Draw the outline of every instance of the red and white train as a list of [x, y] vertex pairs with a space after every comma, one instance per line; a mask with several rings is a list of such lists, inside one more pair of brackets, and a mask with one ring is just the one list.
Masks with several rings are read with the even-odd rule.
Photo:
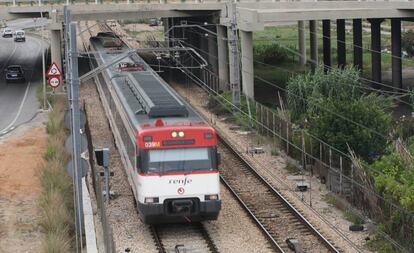
[[[217, 219], [221, 207], [219, 173], [218, 169], [220, 156], [217, 152], [217, 140], [215, 130], [211, 127], [197, 114], [191, 108], [173, 89], [135, 53], [128, 53], [129, 49], [124, 45], [120, 49], [118, 40], [113, 33], [105, 32], [91, 38], [91, 49], [96, 52], [95, 59], [97, 64], [104, 65], [126, 56], [119, 62], [110, 66], [98, 76], [99, 83], [98, 88], [117, 143], [136, 202], [138, 211], [142, 220], [146, 223], [186, 222]], [[125, 66], [142, 66], [138, 68], [125, 70]], [[112, 45], [116, 45], [118, 50], [113, 50]]]

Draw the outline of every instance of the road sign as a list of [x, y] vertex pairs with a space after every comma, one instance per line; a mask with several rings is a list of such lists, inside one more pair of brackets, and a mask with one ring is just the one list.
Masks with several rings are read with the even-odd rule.
[[56, 63], [53, 63], [49, 68], [47, 72], [47, 76], [56, 76], [60, 77], [62, 74], [61, 70], [59, 68]]
[[48, 80], [48, 84], [51, 88], [55, 89], [56, 88], [60, 85], [60, 80], [58, 76], [52, 76], [54, 77], [50, 77]]

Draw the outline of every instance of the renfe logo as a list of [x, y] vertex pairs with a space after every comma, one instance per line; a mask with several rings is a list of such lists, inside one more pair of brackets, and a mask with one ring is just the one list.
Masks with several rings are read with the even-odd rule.
[[185, 191], [183, 187], [179, 187], [177, 190], [177, 193], [181, 195], [184, 194]]
[[169, 180], [169, 184], [177, 184], [185, 186], [186, 185], [191, 183], [192, 181], [193, 180], [186, 177], [183, 179], [171, 179]]

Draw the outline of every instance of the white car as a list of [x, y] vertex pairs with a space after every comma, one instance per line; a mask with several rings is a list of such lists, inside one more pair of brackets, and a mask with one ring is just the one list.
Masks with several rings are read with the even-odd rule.
[[25, 32], [22, 30], [17, 30], [15, 33], [14, 41], [17, 42], [25, 42], [26, 38], [25, 40]]
[[13, 37], [13, 33], [12, 29], [8, 28], [4, 28], [2, 32], [2, 37]]

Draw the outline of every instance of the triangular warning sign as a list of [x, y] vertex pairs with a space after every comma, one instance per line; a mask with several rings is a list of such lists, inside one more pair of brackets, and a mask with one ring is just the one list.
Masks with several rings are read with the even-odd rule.
[[47, 72], [47, 76], [61, 76], [62, 74], [62, 73], [56, 63], [53, 63], [49, 68]]

